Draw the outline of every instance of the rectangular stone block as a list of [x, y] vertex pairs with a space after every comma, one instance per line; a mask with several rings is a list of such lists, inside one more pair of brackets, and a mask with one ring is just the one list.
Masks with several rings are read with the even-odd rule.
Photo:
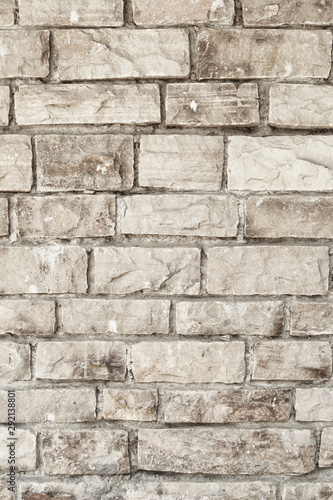
[[241, 247], [219, 247], [208, 249], [208, 272], [207, 289], [209, 294], [222, 295], [278, 295], [287, 294], [310, 295], [326, 295], [328, 291], [328, 252], [326, 247], [284, 246], [243, 246]]
[[316, 421], [333, 421], [333, 388], [325, 388], [315, 387], [317, 388], [302, 389], [296, 388], [296, 403], [295, 407], [296, 411], [296, 420], [309, 422]]
[[37, 181], [38, 191], [44, 192], [69, 191], [97, 191], [122, 190], [131, 188], [133, 184], [133, 137], [124, 135], [45, 135], [36, 137], [37, 175]]
[[31, 367], [30, 369], [31, 352], [30, 345], [24, 344], [19, 344], [12, 342], [1, 342], [0, 359], [0, 380], [3, 382], [7, 382], [25, 380], [31, 380]]
[[333, 467], [333, 427], [329, 427], [323, 429], [321, 436], [321, 441], [319, 459], [319, 467]]
[[156, 390], [138, 390], [108, 389], [104, 389], [103, 394], [103, 418], [107, 420], [143, 421], [156, 421], [157, 417], [157, 408], [158, 402]]
[[126, 348], [125, 344], [118, 342], [110, 342], [100, 341], [94, 342], [88, 341], [70, 342], [42, 342], [37, 345], [36, 370], [36, 377], [40, 379], [65, 380], [104, 380], [123, 381], [125, 378], [126, 366]]
[[315, 466], [314, 462], [316, 447], [313, 431], [307, 430], [275, 429], [203, 429], [197, 428], [183, 429], [139, 429], [138, 456], [139, 469], [190, 474], [234, 475], [291, 474], [303, 474], [312, 471]]
[[0, 470], [5, 474], [7, 474], [9, 470], [8, 458], [10, 449], [8, 447], [9, 444], [14, 444], [15, 448], [15, 458], [16, 472], [32, 471], [36, 469], [36, 435], [27, 430], [16, 429], [15, 435], [17, 439], [12, 441], [8, 441], [8, 430], [6, 426], [0, 426]]
[[192, 423], [199, 424], [243, 422], [285, 422], [289, 420], [291, 405], [290, 399], [291, 393], [287, 390], [273, 390], [261, 390], [249, 391], [239, 390], [217, 391], [167, 391], [164, 395], [164, 421], [167, 423]]
[[2, 0], [0, 7], [0, 26], [5, 27], [10, 26], [14, 24], [14, 0]]
[[111, 236], [115, 234], [115, 196], [104, 194], [97, 194], [95, 195], [89, 195], [34, 197], [17, 197], [18, 234], [21, 239], [59, 238], [78, 238], [101, 237]]
[[297, 341], [285, 342], [270, 341], [268, 342], [258, 342], [254, 348], [253, 380], [312, 380], [317, 381], [331, 378], [332, 372], [332, 352], [329, 342], [323, 342]]
[[8, 206], [8, 202], [6, 198], [0, 198], [0, 236], [5, 236], [9, 234], [9, 225]]
[[96, 30], [65, 30], [57, 31], [57, 42], [59, 53], [59, 71], [61, 80], [81, 80], [115, 78], [184, 78], [189, 76], [190, 68], [188, 35], [185, 30], [179, 29], [157, 30], [100, 29]]
[[194, 190], [205, 191], [221, 191], [224, 149], [223, 137], [183, 135], [142, 135], [140, 141], [139, 164], [139, 185], [145, 187], [166, 188], [170, 190], [177, 190], [190, 191]]
[[6, 480], [4, 479], [5, 480], [0, 480], [0, 500], [14, 500], [14, 494], [13, 492], [8, 490], [8, 484]]
[[200, 250], [195, 248], [165, 248], [131, 247], [126, 248], [114, 247], [101, 247], [94, 249], [95, 274], [94, 293], [109, 294], [128, 294], [136, 292], [175, 295], [198, 295], [200, 290]]
[[323, 482], [317, 483], [307, 482], [302, 483], [289, 483], [284, 485], [283, 490], [282, 496], [282, 500], [288, 500], [300, 498], [303, 500], [330, 500], [333, 496], [333, 483]]
[[177, 332], [180, 335], [246, 335], [277, 336], [281, 335], [283, 330], [283, 303], [279, 301], [249, 302], [229, 302], [207, 301], [202, 301], [198, 302], [176, 302], [176, 310]]
[[294, 336], [298, 336], [333, 335], [333, 304], [329, 303], [307, 302], [293, 301], [290, 307], [291, 320], [290, 321], [290, 335]]
[[0, 30], [1, 57], [0, 64], [0, 78], [22, 78], [46, 77], [49, 72], [49, 32], [45, 31], [5, 30]]
[[[213, 78], [217, 79], [280, 78], [298, 79], [307, 78], [327, 78], [330, 72], [332, 35], [327, 31], [274, 30], [270, 29], [262, 30], [258, 29], [238, 30], [204, 29], [199, 32], [197, 43], [198, 56], [197, 71], [199, 79]], [[315, 59], [316, 64], [312, 64]]]
[[23, 300], [8, 299], [0, 301], [0, 334], [10, 333], [13, 335], [23, 335], [46, 336], [52, 335], [55, 330], [55, 303], [52, 301], [38, 300]]
[[113, 478], [109, 479], [102, 477], [91, 475], [79, 477], [79, 482], [72, 482], [72, 478], [63, 476], [61, 479], [55, 479], [43, 482], [30, 480], [23, 481], [21, 480], [19, 484], [20, 500], [91, 500], [99, 496], [101, 498], [106, 495], [110, 495], [111, 488], [113, 494], [115, 490], [115, 486]]
[[8, 86], [0, 86], [0, 126], [7, 126], [9, 122], [9, 117], [10, 97], [10, 91]]
[[31, 139], [29, 136], [19, 135], [0, 135], [0, 191], [15, 191], [28, 192], [31, 190], [32, 182], [32, 162]]
[[278, 84], [272, 86], [270, 90], [269, 105], [269, 117], [268, 121], [269, 125], [279, 128], [304, 129], [311, 129], [313, 128], [324, 129], [333, 127], [333, 87], [328, 85], [318, 86], [302, 84]]
[[252, 127], [259, 124], [258, 91], [257, 85], [250, 83], [241, 84], [237, 87], [232, 83], [224, 83], [211, 82], [207, 83], [176, 83], [167, 85], [166, 108], [166, 124], [169, 126], [177, 126], [181, 125], [199, 127], [226, 126], [237, 126]]
[[159, 88], [157, 84], [133, 84], [121, 85], [106, 83], [99, 83], [95, 84], [31, 85], [21, 85], [15, 95], [16, 107], [16, 116], [18, 125], [32, 125], [37, 124], [47, 125], [68, 124], [109, 124], [113, 123], [126, 124], [147, 124], [160, 123], [160, 101]]
[[[154, 334], [165, 335], [169, 333], [169, 322], [170, 302], [166, 300], [111, 300], [95, 299], [91, 300], [79, 299], [70, 299], [61, 302], [61, 312], [63, 328], [65, 333], [74, 334], [109, 334], [132, 335], [150, 335]], [[0, 313], [1, 311], [1, 301], [0, 303]]]
[[134, 377], [137, 382], [164, 382], [189, 383], [243, 383], [245, 374], [245, 365], [244, 360], [245, 346], [244, 342], [232, 342], [228, 343], [214, 342], [209, 343], [197, 342], [142, 342], [132, 346], [132, 369]]
[[87, 255], [85, 249], [77, 246], [71, 246], [49, 245], [51, 246], [25, 247], [0, 247], [0, 260], [2, 264], [0, 268], [0, 293], [5, 295], [30, 293], [31, 294], [78, 293], [85, 293], [87, 288], [87, 279], [86, 275], [87, 265]]
[[333, 136], [314, 135], [316, 136], [289, 136], [261, 137], [235, 136], [229, 138], [228, 155], [228, 188], [232, 190], [249, 191], [333, 191]]
[[138, 234], [143, 235], [148, 234], [215, 237], [226, 238], [236, 237], [239, 221], [237, 205], [237, 199], [231, 196], [219, 195], [174, 195], [158, 194], [156, 195], [137, 195], [118, 198], [119, 231], [123, 234]]
[[128, 433], [123, 430], [104, 429], [92, 430], [85, 429], [81, 431], [70, 430], [52, 431], [42, 431], [42, 457], [46, 475], [68, 475], [91, 474], [105, 475], [116, 474], [125, 474], [129, 473], [130, 467], [128, 453]]

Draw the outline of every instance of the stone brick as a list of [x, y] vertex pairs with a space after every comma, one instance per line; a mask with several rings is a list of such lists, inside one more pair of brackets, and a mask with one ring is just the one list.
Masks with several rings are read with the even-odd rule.
[[[4, 479], [5, 480], [0, 480], [0, 500], [14, 500], [14, 493], [8, 490], [8, 486], [9, 486], [6, 480]], [[0, 14], [1, 16], [1, 12], [0, 10]]]
[[[61, 301], [61, 311], [63, 328], [66, 333], [73, 334], [109, 334], [132, 335], [148, 335], [157, 334], [164, 335], [169, 333], [169, 320], [170, 302], [165, 300], [146, 300], [141, 301], [133, 300], [109, 300], [95, 299], [91, 300], [79, 299]], [[0, 313], [1, 311], [1, 301], [0, 303]]]
[[156, 30], [100, 29], [98, 30], [62, 30], [57, 32], [57, 41], [59, 52], [59, 71], [61, 80], [81, 80], [115, 78], [183, 78], [189, 76], [190, 69], [188, 33], [180, 29]]
[[317, 388], [301, 389], [296, 388], [296, 403], [295, 407], [296, 411], [296, 420], [301, 421], [333, 421], [333, 388], [325, 388], [315, 387]]
[[121, 26], [123, 23], [123, 0], [114, 0], [110, 2], [107, 0], [99, 0], [97, 4], [94, 0], [58, 0], [55, 2], [51, 0], [20, 0], [20, 9], [19, 24], [25, 26], [94, 26], [98, 27], [105, 26]]
[[[66, 389], [53, 388], [51, 389], [35, 389], [20, 390], [16, 391], [16, 413], [15, 415], [16, 423], [36, 423], [53, 422], [57, 423], [66, 422], [82, 422], [95, 420], [95, 415], [96, 397], [94, 388]], [[5, 424], [8, 420], [7, 402], [8, 398], [7, 391], [0, 391], [0, 422]]]
[[228, 156], [228, 186], [230, 190], [277, 191], [333, 191], [333, 138], [329, 136], [319, 136], [287, 136], [265, 137], [234, 136], [229, 139]]
[[313, 128], [324, 129], [333, 127], [333, 87], [328, 85], [318, 86], [301, 84], [297, 85], [279, 84], [271, 87], [270, 92], [269, 119], [268, 121], [269, 125], [280, 128], [303, 129]]
[[0, 268], [0, 293], [5, 295], [12, 294], [29, 293], [33, 294], [42, 293], [46, 294], [61, 293], [85, 293], [87, 288], [87, 280], [86, 276], [87, 262], [87, 256], [86, 252], [83, 248], [72, 246], [49, 245], [51, 246], [27, 247], [0, 247], [0, 260], [2, 264]]
[[324, 428], [321, 435], [321, 439], [319, 459], [319, 467], [333, 467], [333, 427]]
[[31, 140], [29, 136], [19, 135], [2, 135], [0, 138], [0, 191], [22, 191], [27, 192], [31, 190], [32, 182], [32, 161]]
[[110, 491], [114, 492], [114, 488], [115, 486], [113, 477], [108, 478], [104, 476], [100, 477], [91, 475], [92, 476], [81, 476], [79, 482], [72, 482], [71, 477], [59, 479], [53, 479], [52, 482], [20, 481], [19, 488], [21, 494], [20, 499], [23, 500], [91, 500], [99, 496], [101, 499], [105, 495], [110, 496]]
[[329, 342], [318, 342], [300, 341], [282, 342], [270, 341], [268, 342], [258, 342], [254, 348], [254, 356], [253, 379], [256, 380], [313, 380], [315, 381], [329, 379], [332, 374], [332, 352]]
[[23, 300], [8, 299], [0, 301], [0, 334], [10, 333], [14, 335], [23, 335], [46, 336], [52, 335], [55, 330], [55, 303], [52, 301], [36, 300]]
[[128, 196], [118, 200], [119, 228], [121, 234], [149, 234], [195, 236], [222, 237], [236, 237], [239, 220], [237, 206], [237, 199], [230, 196], [220, 195], [170, 195], [159, 194], [155, 195], [144, 195]]
[[315, 466], [314, 462], [316, 447], [315, 439], [312, 431], [308, 430], [273, 429], [203, 429], [197, 428], [183, 429], [139, 429], [138, 456], [139, 469], [190, 474], [226, 474], [230, 475], [293, 474], [302, 474], [312, 471]]
[[56, 196], [42, 197], [19, 197], [17, 201], [18, 229], [18, 236], [24, 239], [53, 238], [81, 238], [111, 236], [115, 234], [115, 197], [111, 195], [101, 194], [97, 195]]
[[[2, 2], [0, 6], [0, 26], [5, 27], [10, 26], [14, 24], [14, 0], [2, 0]], [[2, 500], [1, 496], [0, 500]]]
[[40, 342], [37, 347], [36, 370], [36, 377], [40, 379], [67, 380], [104, 380], [123, 381], [125, 378], [126, 366], [126, 348], [125, 344], [118, 342], [108, 342], [100, 341], [96, 342], [88, 341], [70, 342]]
[[129, 472], [128, 443], [128, 435], [126, 431], [122, 430], [97, 429], [99, 430], [65, 431], [63, 429], [60, 431], [46, 431], [42, 432], [42, 456], [46, 475], [67, 475], [90, 474], [108, 475], [113, 474], [125, 474]]
[[285, 247], [277, 246], [243, 246], [239, 247], [211, 248], [208, 252], [208, 278], [207, 289], [209, 294], [230, 295], [272, 295], [289, 294], [312, 295], [325, 295], [328, 291], [328, 252], [326, 247], [289, 246]]
[[218, 342], [205, 343], [201, 342], [142, 342], [132, 346], [132, 369], [134, 377], [137, 382], [165, 382], [188, 383], [242, 383], [245, 375], [245, 365], [244, 360], [245, 344], [241, 342], [222, 343]]
[[284, 485], [282, 495], [282, 500], [290, 500], [294, 499], [311, 500], [315, 499], [318, 500], [330, 500], [333, 496], [333, 483], [322, 482], [320, 483], [305, 482], [303, 483], [289, 483]]
[[0, 31], [1, 56], [0, 65], [0, 78], [31, 77], [46, 77], [49, 72], [49, 31], [5, 30]]
[[291, 318], [290, 325], [290, 334], [296, 336], [333, 335], [333, 304], [329, 303], [305, 302], [297, 301], [293, 301], [290, 307]]
[[133, 184], [133, 140], [132, 136], [118, 135], [45, 135], [36, 137], [37, 165], [37, 182], [38, 190], [43, 192], [56, 191], [83, 191], [87, 190], [100, 191], [130, 189]]
[[169, 0], [166, 4], [157, 0], [134, 0], [134, 22], [138, 25], [156, 25], [201, 24], [211, 23], [225, 25], [232, 25], [234, 18], [234, 4], [232, 0], [217, 1], [209, 0], [197, 0], [194, 2], [183, 3], [176, 0]]
[[0, 379], [5, 382], [5, 381], [30, 380], [31, 378], [30, 360], [31, 356], [31, 352], [30, 345], [17, 344], [12, 342], [1, 342], [0, 359]]
[[221, 423], [244, 422], [265, 422], [267, 421], [284, 422], [289, 420], [291, 406], [290, 399], [290, 391], [286, 390], [261, 390], [247, 391], [241, 390], [215, 391], [166, 391], [164, 405], [164, 421], [167, 423]]
[[131, 124], [160, 123], [160, 103], [159, 88], [157, 84], [133, 84], [121, 85], [106, 83], [97, 84], [29, 85], [21, 85], [16, 93], [16, 116], [18, 125], [29, 125], [40, 124], [44, 125], [71, 124], [106, 124], [110, 123]]
[[8, 207], [8, 203], [7, 199], [4, 198], [0, 198], [0, 236], [5, 236], [9, 234], [9, 226]]
[[177, 333], [181, 335], [248, 335], [277, 336], [283, 333], [283, 303], [279, 301], [274, 302], [270, 301], [258, 302], [229, 302], [207, 301], [202, 301], [198, 302], [176, 302], [176, 311]]
[[166, 123], [168, 126], [179, 125], [203, 127], [220, 126], [241, 126], [252, 127], [259, 124], [258, 100], [258, 90], [256, 85], [252, 83], [246, 83], [242, 84], [237, 87], [232, 83], [225, 83], [209, 82], [207, 83], [176, 83], [167, 85], [166, 108]]
[[[332, 34], [327, 31], [273, 30], [235, 30], [204, 29], [199, 32], [197, 43], [198, 56], [197, 69], [199, 79], [212, 78], [228, 79], [269, 78], [327, 78], [329, 74], [331, 65], [331, 56]], [[315, 59], [316, 64], [312, 64]]]
[[[16, 457], [16, 471], [31, 471], [36, 469], [36, 436], [31, 432], [27, 430], [16, 429], [15, 453]], [[7, 475], [9, 468], [8, 461], [9, 449], [7, 445], [12, 442], [8, 440], [8, 429], [4, 426], [0, 426], [0, 470], [5, 472]]]
[[10, 92], [9, 87], [4, 86], [0, 86], [0, 126], [4, 126], [8, 125], [9, 121], [9, 117], [10, 97]]
[[103, 418], [107, 420], [143, 421], [156, 421], [157, 415], [157, 390], [134, 390], [112, 389], [104, 389], [103, 394], [104, 401], [103, 404]]
[[138, 292], [161, 294], [188, 295], [198, 295], [200, 288], [200, 250], [193, 248], [157, 248], [131, 247], [125, 248], [113, 247], [94, 248], [95, 274], [95, 280], [94, 289], [95, 293], [109, 294], [127, 294]]
[[172, 190], [179, 190], [190, 191], [194, 190], [207, 191], [221, 191], [224, 148], [223, 137], [183, 135], [142, 135], [140, 141], [139, 168], [139, 184], [144, 187], [165, 188]]

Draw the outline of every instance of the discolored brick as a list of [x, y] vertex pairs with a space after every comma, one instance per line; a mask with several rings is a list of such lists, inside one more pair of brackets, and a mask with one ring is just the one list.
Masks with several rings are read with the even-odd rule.
[[290, 309], [291, 318], [290, 321], [290, 334], [293, 336], [298, 336], [333, 335], [333, 304], [329, 303], [307, 302], [303, 302], [294, 300], [291, 304]]
[[49, 32], [45, 31], [5, 30], [0, 30], [1, 57], [0, 66], [0, 78], [37, 77], [46, 77], [49, 72]]
[[31, 139], [29, 136], [21, 135], [2, 135], [0, 138], [0, 191], [16, 191], [29, 192], [31, 189], [33, 179], [32, 178], [32, 156]]
[[55, 330], [56, 323], [55, 314], [55, 305], [54, 301], [35, 300], [23, 300], [8, 299], [0, 301], [0, 334], [10, 333], [14, 335], [23, 335], [46, 336], [52, 335]]
[[141, 390], [129, 389], [125, 390], [121, 389], [104, 389], [103, 394], [103, 418], [107, 420], [143, 421], [156, 421], [157, 417], [157, 408], [158, 402], [156, 390]]

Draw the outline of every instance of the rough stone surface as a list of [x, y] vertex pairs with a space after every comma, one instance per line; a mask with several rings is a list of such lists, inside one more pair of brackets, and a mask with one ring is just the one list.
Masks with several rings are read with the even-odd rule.
[[77, 342], [70, 342], [40, 342], [37, 347], [36, 360], [36, 377], [40, 379], [67, 380], [104, 380], [123, 381], [125, 378], [126, 366], [126, 348], [125, 344], [118, 342], [106, 342], [102, 341], [94, 342], [85, 341]]
[[29, 136], [19, 135], [2, 135], [0, 138], [0, 191], [30, 191], [32, 184], [32, 162], [31, 139]]
[[299, 498], [303, 500], [331, 500], [333, 497], [333, 483], [325, 482], [316, 483], [308, 482], [302, 483], [289, 483], [284, 485], [282, 495], [282, 500], [290, 500]]
[[[0, 25], [1, 27], [5, 27], [10, 26], [14, 24], [14, 0], [2, 0], [0, 7]], [[1, 497], [0, 498], [2, 500], [3, 500]]]
[[[15, 434], [17, 439], [15, 442], [16, 464], [16, 471], [31, 471], [36, 469], [36, 435], [27, 430], [16, 429], [16, 433]], [[8, 440], [8, 429], [4, 426], [0, 426], [0, 470], [7, 474], [8, 472], [8, 449], [7, 444], [13, 442]]]
[[8, 208], [8, 204], [7, 199], [3, 198], [0, 198], [0, 236], [4, 236], [8, 235], [9, 231], [9, 227]]
[[307, 302], [293, 301], [290, 307], [291, 318], [290, 323], [290, 334], [293, 336], [333, 335], [333, 304], [329, 303]]
[[3, 382], [7, 382], [21, 380], [31, 380], [31, 370], [30, 365], [31, 351], [30, 346], [11, 342], [1, 342], [0, 359], [0, 380]]
[[269, 429], [250, 430], [246, 429], [204, 429], [139, 429], [138, 456], [139, 469], [146, 470], [194, 474], [198, 473], [207, 474], [249, 475], [270, 474], [302, 474], [313, 471], [316, 445], [313, 432], [309, 430]]
[[208, 250], [208, 278], [207, 289], [209, 294], [232, 295], [273, 295], [286, 294], [323, 295], [327, 294], [328, 288], [328, 252], [326, 247], [319, 247], [291, 246], [287, 247], [275, 246], [255, 246], [250, 247], [232, 247], [224, 248], [218, 247]]
[[20, 481], [19, 488], [21, 495], [20, 500], [91, 500], [95, 497], [105, 498], [105, 500], [112, 500], [112, 496], [115, 486], [114, 478], [105, 476], [101, 477], [91, 475], [80, 477], [79, 482], [73, 481], [71, 477], [62, 477], [61, 480], [55, 478], [51, 481], [42, 482], [32, 481]]
[[208, 83], [176, 83], [167, 85], [166, 108], [166, 124], [169, 126], [177, 126], [182, 125], [200, 127], [223, 126], [244, 126], [249, 127], [259, 125], [258, 96], [258, 90], [257, 85], [250, 83], [246, 83], [239, 85], [237, 89], [234, 83], [222, 83], [210, 82]]
[[0, 64], [0, 78], [31, 77], [46, 77], [49, 72], [49, 31], [43, 31], [7, 30], [2, 30], [0, 34], [1, 57]]
[[9, 87], [4, 86], [0, 86], [0, 126], [4, 126], [8, 125], [9, 119], [10, 96], [10, 94]]
[[221, 343], [217, 342], [206, 343], [200, 342], [142, 342], [132, 347], [132, 368], [134, 377], [137, 382], [164, 382], [191, 383], [243, 383], [245, 373], [244, 354], [246, 345], [242, 342]]
[[333, 467], [333, 427], [324, 428], [321, 435], [321, 441], [319, 459], [319, 467]]
[[139, 390], [105, 389], [103, 392], [103, 418], [107, 420], [143, 421], [156, 421], [157, 417], [157, 405], [158, 403], [156, 390]]
[[[14, 497], [12, 492], [8, 490], [8, 484], [6, 480], [0, 480], [0, 500], [14, 500]], [[1, 14], [1, 10], [0, 12]]]
[[317, 388], [303, 389], [296, 388], [296, 403], [295, 407], [296, 411], [296, 420], [301, 421], [333, 421], [333, 389], [316, 387]]
[[315, 342], [305, 341], [281, 342], [271, 341], [269, 342], [258, 342], [254, 348], [254, 355], [253, 378], [255, 380], [321, 380], [329, 379], [332, 375], [332, 354], [329, 342]]
[[10, 333], [14, 335], [21, 335], [48, 336], [53, 334], [55, 330], [55, 304], [53, 301], [33, 300], [23, 300], [8, 299], [0, 301], [0, 334]]

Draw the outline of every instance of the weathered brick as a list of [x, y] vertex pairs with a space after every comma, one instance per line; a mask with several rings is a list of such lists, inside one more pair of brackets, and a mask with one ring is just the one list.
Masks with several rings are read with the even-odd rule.
[[290, 334], [296, 336], [333, 335], [333, 304], [329, 303], [306, 302], [296, 301], [292, 301], [290, 308], [291, 317], [290, 324]]
[[302, 483], [290, 483], [283, 485], [282, 500], [290, 500], [294, 499], [311, 500], [315, 499], [318, 500], [330, 500], [333, 496], [333, 483], [323, 482], [317, 483], [307, 482]]
[[60, 479], [54, 479], [50, 482], [30, 481], [20, 481], [19, 487], [21, 495], [20, 500], [91, 500], [99, 496], [101, 498], [106, 495], [110, 495], [110, 491], [114, 492], [115, 486], [113, 478], [101, 477], [90, 475], [92, 476], [81, 476], [79, 482], [72, 482], [71, 477], [64, 477]]
[[111, 474], [125, 474], [129, 472], [128, 444], [128, 435], [126, 431], [122, 430], [111, 430], [107, 429], [87, 430], [79, 431], [46, 431], [42, 432], [42, 456], [44, 464], [45, 473], [51, 475], [67, 475], [90, 474], [108, 475]]
[[42, 342], [37, 345], [36, 372], [36, 377], [42, 379], [67, 380], [108, 380], [121, 381], [125, 379], [126, 365], [126, 348], [125, 344], [118, 342], [106, 342], [102, 341], [94, 342], [85, 341], [77, 342], [70, 342]]
[[200, 288], [200, 250], [193, 248], [157, 248], [131, 247], [127, 248], [113, 247], [94, 248], [95, 274], [95, 280], [94, 289], [95, 293], [126, 294], [138, 292], [161, 294], [175, 294], [198, 295]]
[[19, 135], [2, 135], [0, 138], [0, 191], [20, 191], [27, 192], [31, 190], [32, 182], [32, 161], [31, 140], [29, 136]]
[[[14, 494], [13, 492], [8, 490], [9, 485], [5, 479], [4, 480], [0, 480], [0, 500], [14, 500]], [[1, 12], [0, 10], [0, 14], [1, 16]]]
[[1, 55], [0, 66], [0, 78], [31, 77], [46, 77], [49, 72], [49, 31], [43, 31], [7, 30], [2, 30], [0, 33]]
[[4, 198], [0, 198], [0, 236], [5, 236], [9, 234], [9, 226], [8, 207], [8, 203], [7, 199]]
[[81, 191], [90, 190], [97, 191], [130, 189], [133, 184], [133, 140], [132, 136], [118, 135], [45, 135], [36, 137], [37, 167], [37, 182], [38, 190], [43, 192], [52, 191]]
[[285, 342], [270, 341], [268, 342], [258, 342], [254, 348], [253, 380], [322, 380], [329, 379], [332, 374], [332, 352], [329, 342], [321, 342], [297, 341]]
[[[36, 469], [36, 436], [31, 432], [27, 430], [16, 429], [15, 454], [15, 461], [16, 471], [31, 471]], [[4, 426], [0, 426], [0, 470], [5, 472], [7, 475], [9, 468], [8, 460], [9, 452], [8, 444], [12, 443], [8, 439], [8, 429]]]
[[105, 237], [115, 234], [115, 197], [111, 195], [100, 194], [98, 195], [54, 196], [44, 197], [18, 197], [17, 202], [18, 228], [18, 236], [24, 239], [57, 238]]
[[228, 157], [228, 186], [230, 190], [277, 191], [333, 191], [333, 138], [329, 136], [319, 136], [284, 136], [260, 137], [238, 136], [229, 138]]
[[206, 429], [195, 428], [191, 429], [139, 429], [138, 456], [138, 469], [193, 474], [199, 473], [206, 474], [250, 475], [269, 474], [302, 474], [312, 471], [315, 466], [314, 462], [316, 447], [313, 431], [307, 430], [273, 429]]
[[96, 84], [74, 84], [52, 85], [21, 85], [16, 93], [16, 116], [18, 125], [48, 124], [52, 125], [61, 124], [83, 124], [87, 123], [102, 124], [114, 123], [127, 124], [147, 124], [160, 122], [160, 103], [159, 88], [157, 84], [141, 84], [121, 85], [106, 83]]
[[0, 301], [0, 334], [9, 333], [16, 335], [48, 336], [53, 334], [55, 330], [55, 303], [52, 301], [36, 300], [23, 300], [7, 299]]
[[11, 342], [1, 342], [0, 359], [0, 379], [3, 381], [30, 380], [31, 378], [30, 360], [31, 356], [31, 352], [30, 345], [24, 344], [18, 344]]
[[213, 342], [209, 343], [197, 342], [142, 342], [132, 346], [132, 369], [134, 377], [137, 382], [166, 382], [189, 383], [243, 383], [245, 372], [244, 356], [245, 348], [244, 342], [235, 342], [225, 343]]
[[144, 421], [155, 421], [157, 417], [157, 390], [138, 390], [108, 389], [104, 389], [103, 394], [103, 418], [107, 420]]
[[4, 26], [5, 27], [10, 26], [14, 24], [14, 0], [2, 0], [0, 7], [0, 26]]
[[[146, 300], [141, 301], [133, 300], [107, 300], [97, 299], [93, 300], [77, 299], [61, 301], [62, 324], [65, 332], [71, 334], [101, 334], [146, 335], [159, 334], [164, 335], [169, 333], [169, 320], [170, 302], [165, 300]], [[1, 301], [0, 303], [0, 313], [1, 311]]]
[[170, 195], [144, 195], [128, 196], [118, 200], [119, 228], [121, 234], [150, 234], [196, 236], [227, 237], [236, 237], [239, 220], [237, 206], [237, 199], [231, 196], [220, 195]]
[[290, 410], [291, 406], [290, 399], [290, 391], [286, 390], [273, 390], [261, 390], [249, 391], [239, 390], [217, 391], [166, 391], [164, 398], [164, 421], [168, 423], [220, 423], [243, 422], [261, 422], [270, 421], [283, 422], [289, 420]]
[[269, 101], [269, 125], [280, 128], [302, 129], [313, 128], [324, 129], [333, 127], [333, 87], [328, 85], [318, 86], [301, 84], [297, 85], [287, 84], [280, 84], [271, 86]]
[[224, 83], [211, 82], [207, 83], [176, 83], [167, 85], [166, 108], [166, 124], [170, 126], [175, 125], [184, 125], [201, 127], [220, 126], [241, 126], [252, 127], [259, 124], [258, 98], [258, 90], [256, 85], [252, 83], [246, 83], [242, 84], [237, 87], [232, 83]]
[[333, 467], [333, 427], [324, 428], [321, 435], [321, 439], [319, 459], [319, 467]]
[[229, 302], [207, 301], [202, 301], [198, 302], [176, 302], [176, 311], [177, 333], [181, 335], [248, 335], [277, 336], [283, 333], [283, 303], [279, 301], [274, 302], [270, 301], [258, 302]]
[[[331, 56], [332, 34], [327, 31], [273, 30], [232, 30], [206, 29], [199, 32], [197, 43], [198, 56], [197, 69], [199, 79], [212, 78], [228, 79], [269, 78], [327, 78], [329, 74], [331, 65]], [[316, 65], [312, 64], [315, 59]]]
[[328, 291], [328, 250], [324, 247], [289, 246], [285, 247], [277, 246], [260, 246], [246, 247], [218, 247], [208, 250], [208, 276], [207, 289], [209, 294], [232, 295], [272, 295], [289, 294], [312, 295], [325, 295]]
[[139, 182], [141, 186], [148, 187], [167, 188], [171, 190], [180, 190], [221, 191], [224, 148], [223, 137], [183, 135], [142, 135], [140, 141], [139, 168]]
[[9, 121], [9, 117], [10, 97], [10, 92], [9, 87], [4, 86], [0, 86], [0, 126], [4, 126], [8, 125]]
[[86, 276], [87, 262], [87, 256], [86, 252], [83, 248], [55, 245], [50, 246], [28, 247], [0, 247], [0, 260], [2, 264], [0, 268], [0, 293], [5, 295], [10, 294], [31, 293], [32, 294], [43, 293], [47, 294], [58, 293], [85, 293], [87, 288], [87, 280]]
[[314, 387], [316, 388], [302, 389], [296, 389], [296, 403], [295, 407], [296, 411], [296, 420], [301, 421], [333, 421], [333, 388], [326, 388]]

